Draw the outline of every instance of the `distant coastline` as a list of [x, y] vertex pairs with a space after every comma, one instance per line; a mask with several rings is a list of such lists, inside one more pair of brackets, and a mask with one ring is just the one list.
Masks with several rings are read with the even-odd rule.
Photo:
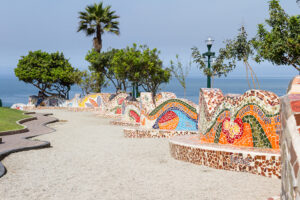
[[[19, 81], [16, 77], [12, 76], [0, 75], [0, 100], [1, 98], [4, 106], [9, 107], [15, 103], [27, 103], [29, 95], [37, 95], [38, 89], [29, 84]], [[249, 89], [247, 82], [245, 77], [239, 76], [233, 77], [226, 77], [218, 78], [214, 80], [214, 88], [220, 88], [224, 94], [229, 93], [241, 94], [242, 93]], [[261, 89], [271, 91], [280, 96], [285, 95], [288, 85], [292, 77], [292, 75], [289, 77], [284, 76], [280, 77], [270, 76], [263, 77], [259, 77]], [[198, 104], [199, 92], [200, 88], [206, 87], [206, 77], [200, 77], [192, 76], [187, 79], [187, 91], [186, 98]], [[161, 91], [165, 91], [174, 92], [179, 98], [183, 98], [183, 90], [177, 80], [173, 79], [168, 84], [161, 87]], [[70, 92], [70, 99], [77, 93], [81, 93], [81, 89], [77, 86], [73, 86]], [[103, 89], [103, 92], [115, 93], [114, 87], [110, 86]]]

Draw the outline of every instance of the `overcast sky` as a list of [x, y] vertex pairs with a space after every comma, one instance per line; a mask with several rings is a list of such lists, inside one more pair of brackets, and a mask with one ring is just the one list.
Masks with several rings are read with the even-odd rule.
[[[263, 23], [268, 16], [268, 1], [263, 0], [149, 0], [112, 0], [104, 1], [104, 5], [111, 5], [116, 14], [120, 16], [120, 36], [105, 34], [103, 38], [103, 51], [109, 47], [118, 48], [123, 48], [133, 43], [146, 44], [153, 48], [161, 49], [161, 57], [167, 67], [171, 58], [173, 60], [178, 53], [184, 63], [190, 59], [191, 52], [190, 48], [197, 45], [203, 53], [206, 49], [204, 40], [211, 35], [215, 40], [213, 47], [214, 52], [223, 46], [223, 40], [236, 36], [238, 27], [244, 24], [251, 38], [256, 32], [258, 23]], [[78, 19], [78, 12], [83, 10], [87, 5], [100, 1], [90, 0], [0, 0], [0, 74], [11, 75], [21, 56], [26, 55], [28, 51], [41, 50], [50, 52], [61, 51], [69, 58], [73, 66], [82, 69], [86, 69], [88, 65], [84, 58], [88, 50], [92, 49], [92, 37], [86, 37], [83, 32], [77, 33]], [[258, 76], [295, 76], [298, 72], [291, 67], [278, 67], [266, 62], [261, 64], [251, 63]], [[300, 9], [295, 0], [281, 0], [280, 3], [287, 13], [291, 15], [299, 14]], [[245, 75], [245, 67], [240, 63], [231, 76]], [[192, 69], [192, 76], [204, 76], [196, 69]]]

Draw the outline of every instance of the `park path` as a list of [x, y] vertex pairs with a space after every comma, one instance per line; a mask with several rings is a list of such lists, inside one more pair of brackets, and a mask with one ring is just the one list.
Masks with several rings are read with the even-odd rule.
[[110, 119], [97, 118], [93, 112], [72, 112], [61, 110], [42, 110], [38, 112], [52, 112], [61, 122], [49, 124], [56, 132], [39, 136], [35, 139], [51, 142], [51, 148], [15, 153], [8, 156], [2, 161], [7, 168], [7, 174], [0, 179], [0, 200], [33, 200], [37, 199], [52, 200], [103, 200], [181, 200], [185, 199], [194, 200], [265, 200], [272, 196], [280, 194], [280, 180], [251, 174], [231, 171], [219, 170], [173, 159], [170, 155], [168, 139], [136, 139], [124, 138], [123, 127], [113, 126], [109, 124]]
[[[29, 131], [24, 133], [9, 135], [5, 136], [1, 136], [2, 140], [2, 143], [0, 143], [0, 161], [7, 156], [12, 153], [22, 151], [33, 149], [41, 148], [50, 146], [50, 143], [47, 141], [43, 141], [32, 139], [29, 138], [55, 131], [55, 130], [49, 127], [45, 126], [47, 124], [58, 121], [56, 118], [48, 116], [50, 115], [48, 114], [35, 113], [33, 114], [29, 114], [32, 116], [38, 118], [21, 124], [26, 126], [27, 127]], [[0, 163], [0, 177], [4, 175], [6, 171], [5, 167]]]

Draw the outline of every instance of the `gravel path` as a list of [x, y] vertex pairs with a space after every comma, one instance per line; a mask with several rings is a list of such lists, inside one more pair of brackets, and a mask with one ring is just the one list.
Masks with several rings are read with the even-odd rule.
[[38, 140], [50, 141], [52, 148], [28, 151], [12, 154], [2, 161], [8, 170], [7, 174], [0, 179], [0, 199], [27, 200], [63, 199], [68, 200], [85, 199], [106, 200], [115, 199], [134, 200], [154, 199], [173, 200], [198, 199], [205, 200], [217, 199], [244, 200], [250, 199], [263, 200], [280, 193], [280, 180], [268, 178], [250, 174], [219, 170], [175, 160], [169, 154], [169, 145], [167, 139], [127, 139], [123, 137], [122, 127], [111, 126], [108, 119], [97, 118], [93, 113], [83, 112], [78, 113], [59, 110], [43, 111], [44, 112], [54, 112], [54, 117], [68, 121], [48, 125], [58, 131], [37, 137]]
[[[6, 156], [12, 153], [22, 151], [41, 148], [49, 147], [50, 143], [46, 141], [42, 141], [33, 139], [29, 139], [36, 136], [53, 132], [55, 130], [50, 128], [44, 125], [55, 122], [58, 120], [56, 118], [43, 114], [38, 113], [36, 114], [29, 114], [33, 117], [35, 117], [35, 119], [23, 123], [21, 123], [27, 127], [27, 131], [23, 133], [9, 135], [1, 136], [2, 140], [2, 142], [0, 145], [0, 158], [1, 160]], [[0, 178], [4, 175], [6, 171], [0, 160]]]

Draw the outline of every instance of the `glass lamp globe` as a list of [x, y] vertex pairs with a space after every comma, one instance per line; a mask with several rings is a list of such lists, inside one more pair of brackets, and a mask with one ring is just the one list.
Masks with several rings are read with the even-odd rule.
[[213, 44], [214, 40], [210, 37], [208, 37], [207, 41], [206, 39], [206, 44], [210, 46]]

